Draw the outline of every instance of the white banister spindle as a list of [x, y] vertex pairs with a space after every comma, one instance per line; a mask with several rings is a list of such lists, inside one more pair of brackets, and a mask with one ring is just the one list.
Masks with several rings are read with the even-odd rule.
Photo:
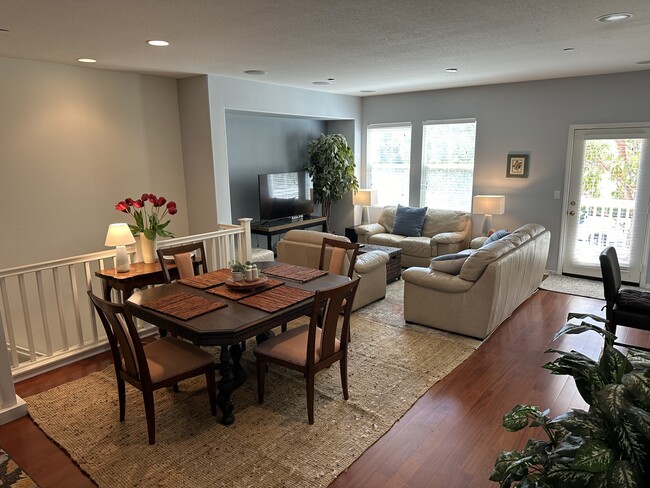
[[[98, 332], [96, 320], [92, 303], [88, 299], [87, 305], [90, 316], [93, 342], [98, 342]], [[90, 261], [84, 263], [84, 268], [86, 283], [86, 291], [92, 291], [92, 276], [90, 266]]]
[[79, 299], [77, 281], [74, 265], [69, 265], [68, 267], [71, 286], [72, 293], [73, 309], [75, 318], [75, 322], [77, 334], [77, 339], [79, 346], [84, 344], [83, 330], [80, 313], [79, 303]]
[[42, 273], [40, 270], [36, 272], [37, 287], [38, 291], [40, 308], [41, 312], [42, 328], [45, 340], [45, 345], [46, 353], [48, 356], [52, 355], [53, 351], [50, 331], [49, 320], [48, 321], [46, 302], [42, 278]]
[[19, 365], [19, 361], [17, 351], [17, 347], [14, 330], [11, 311], [9, 303], [5, 278], [0, 278], [0, 288], [5, 316], [7, 330], [11, 357], [11, 363], [12, 367], [16, 367]]
[[54, 289], [57, 306], [58, 315], [59, 321], [59, 328], [61, 336], [63, 351], [69, 351], [69, 345], [64, 312], [63, 302], [61, 294], [61, 288], [59, 276], [59, 268], [53, 268], [52, 270], [54, 282]]
[[31, 315], [29, 309], [29, 303], [27, 297], [24, 278], [24, 274], [18, 277], [19, 283], [19, 287], [22, 306], [23, 316], [27, 338], [30, 360], [34, 361], [36, 358], [36, 352], [34, 342], [31, 320]]

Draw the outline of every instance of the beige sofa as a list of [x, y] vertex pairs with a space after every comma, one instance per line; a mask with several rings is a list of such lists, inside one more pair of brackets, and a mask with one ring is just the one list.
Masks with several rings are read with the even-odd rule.
[[377, 223], [362, 225], [355, 228], [359, 243], [364, 243], [401, 248], [401, 263], [403, 267], [416, 266], [427, 266], [431, 258], [440, 255], [454, 253], [467, 248], [469, 245], [471, 233], [471, 215], [466, 212], [436, 209], [428, 209], [422, 229], [422, 237], [407, 237], [391, 233], [394, 227], [394, 222], [397, 206], [387, 206], [382, 209]]
[[[356, 294], [352, 309], [354, 310], [385, 297], [386, 291], [386, 264], [389, 259], [389, 255], [379, 250], [357, 255], [353, 276], [353, 279], [361, 278]], [[291, 230], [277, 243], [277, 261], [285, 263], [309, 267], [314, 269], [318, 268], [323, 237], [349, 242], [346, 237], [309, 230]], [[325, 255], [325, 267], [329, 266], [330, 251]], [[346, 273], [350, 262], [347, 259], [343, 266]]]
[[550, 232], [539, 224], [527, 224], [499, 240], [489, 243], [474, 251], [464, 262], [457, 275], [420, 267], [413, 267], [403, 272], [404, 287], [404, 316], [407, 321], [482, 339], [486, 337], [538, 288], [544, 273], [550, 242]]

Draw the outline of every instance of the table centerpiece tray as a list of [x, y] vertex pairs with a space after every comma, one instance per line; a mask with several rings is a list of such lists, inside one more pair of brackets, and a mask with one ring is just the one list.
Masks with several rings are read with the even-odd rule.
[[260, 287], [264, 286], [268, 279], [266, 275], [260, 275], [257, 280], [249, 281], [234, 281], [230, 278], [225, 279], [225, 286], [232, 290], [245, 291], [255, 290]]

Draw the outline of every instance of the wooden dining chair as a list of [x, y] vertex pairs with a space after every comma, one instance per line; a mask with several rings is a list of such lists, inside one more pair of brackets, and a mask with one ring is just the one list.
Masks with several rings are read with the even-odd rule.
[[[327, 238], [323, 238], [322, 243], [319, 262], [319, 269], [327, 271], [334, 274], [345, 275], [352, 278], [359, 248], [359, 244]], [[326, 258], [328, 253], [328, 249], [331, 249], [330, 259], [326, 269]], [[347, 270], [344, 269], [346, 254], [348, 257], [349, 264]]]
[[171, 337], [165, 337], [143, 345], [131, 316], [124, 305], [106, 301], [87, 291], [103, 324], [111, 348], [118, 390], [120, 423], [125, 419], [126, 398], [125, 381], [142, 392], [147, 423], [149, 445], [155, 443], [155, 413], [153, 392], [161, 388], [171, 386], [178, 392], [178, 381], [204, 374], [206, 379], [210, 407], [212, 415], [216, 415], [216, 387], [214, 359], [211, 354], [190, 343]]
[[195, 276], [195, 262], [201, 266], [200, 273], [207, 273], [207, 264], [204, 245], [203, 241], [200, 242], [165, 248], [157, 250], [158, 257], [163, 273], [164, 278], [166, 283], [172, 283], [169, 266], [172, 261], [176, 264], [180, 279]]
[[[309, 424], [314, 424], [314, 390], [316, 373], [338, 361], [340, 362], [340, 373], [344, 399], [348, 400], [347, 363], [347, 351], [352, 303], [359, 283], [358, 279], [340, 286], [316, 292], [309, 323], [289, 330], [258, 345], [254, 351], [257, 361], [258, 403], [263, 404], [264, 397], [265, 377], [268, 363], [274, 363], [300, 372], [306, 377], [308, 420]], [[337, 338], [338, 321], [342, 307], [344, 307], [343, 318], [339, 338]], [[322, 315], [322, 328], [317, 325]], [[323, 307], [325, 312], [321, 314]]]

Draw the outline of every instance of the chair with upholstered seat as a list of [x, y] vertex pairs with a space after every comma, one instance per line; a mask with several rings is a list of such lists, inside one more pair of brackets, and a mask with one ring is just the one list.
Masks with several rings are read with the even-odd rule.
[[149, 444], [155, 444], [155, 413], [153, 392], [161, 388], [172, 386], [177, 391], [178, 381], [205, 374], [211, 413], [216, 416], [216, 385], [214, 359], [211, 354], [190, 343], [171, 337], [166, 337], [143, 345], [131, 316], [124, 305], [105, 301], [88, 291], [89, 296], [94, 305], [104, 327], [112, 353], [118, 390], [120, 422], [125, 420], [126, 396], [125, 381], [142, 391], [147, 422]]
[[203, 242], [200, 242], [165, 248], [156, 250], [163, 273], [164, 278], [166, 283], [171, 283], [172, 279], [170, 274], [169, 265], [172, 261], [176, 264], [180, 279], [195, 276], [195, 263], [201, 266], [200, 273], [207, 273], [207, 263], [205, 255], [205, 250]]
[[[346, 275], [351, 279], [353, 274], [359, 247], [359, 243], [352, 243], [344, 241], [327, 238], [323, 238], [322, 243], [319, 262], [319, 269], [328, 271], [333, 274]], [[346, 253], [348, 256], [348, 268], [344, 269]], [[328, 249], [332, 249], [329, 253], [329, 262], [326, 261]]]
[[[629, 289], [621, 289], [621, 277], [620, 266], [615, 248], [610, 246], [602, 251], [600, 255], [600, 265], [603, 279], [606, 315], [607, 322], [606, 326], [607, 330], [615, 334], [617, 325], [646, 330], [650, 330], [650, 293]], [[621, 343], [614, 343], [621, 346], [628, 346]], [[641, 349], [645, 348], [634, 346]]]
[[[258, 345], [254, 351], [257, 361], [258, 403], [262, 404], [264, 400], [265, 377], [268, 363], [274, 363], [301, 372], [306, 378], [308, 417], [309, 425], [314, 423], [314, 386], [316, 373], [340, 360], [340, 373], [344, 399], [348, 400], [347, 365], [347, 351], [351, 310], [359, 279], [341, 286], [316, 292], [309, 323], [289, 330]], [[342, 306], [344, 311], [339, 338], [336, 337], [340, 313]], [[319, 317], [323, 316], [322, 327], [318, 327]], [[321, 309], [326, 310], [322, 316]]]

